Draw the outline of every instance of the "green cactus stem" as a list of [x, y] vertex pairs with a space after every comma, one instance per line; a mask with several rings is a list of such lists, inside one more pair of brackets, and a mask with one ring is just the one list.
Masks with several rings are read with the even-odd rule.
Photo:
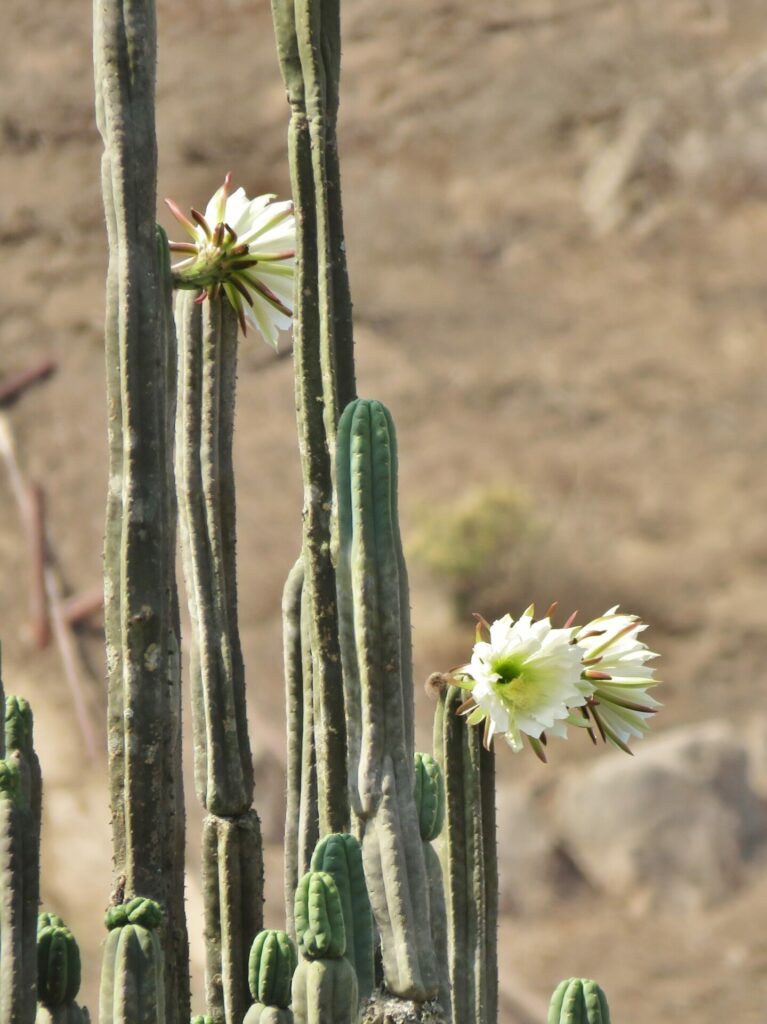
[[[264, 1020], [263, 1010], [269, 1007], [278, 1010], [287, 1011], [290, 1006], [291, 987], [298, 960], [295, 943], [286, 932], [267, 930], [257, 935], [251, 948], [248, 964], [248, 981], [255, 1004], [248, 1013], [246, 1022]], [[254, 1012], [257, 1007], [262, 1009]]]
[[177, 298], [176, 318], [179, 341], [179, 401], [177, 421], [177, 486], [183, 564], [192, 630], [191, 677], [196, 789], [207, 812], [203, 837], [203, 880], [205, 912], [207, 1012], [219, 1024], [241, 1021], [248, 1005], [247, 966], [251, 943], [262, 927], [263, 865], [259, 818], [252, 809], [253, 773], [247, 726], [244, 671], [238, 627], [235, 549], [235, 491], [232, 455], [238, 323], [234, 310], [223, 297], [197, 302], [194, 292], [182, 291]]
[[38, 981], [37, 988], [38, 1005], [35, 1024], [88, 1024], [89, 1018], [87, 1010], [77, 1005], [75, 1001], [79, 990], [81, 977], [81, 966], [79, 948], [72, 934], [59, 917], [48, 913], [38, 915], [37, 954]]
[[114, 891], [146, 893], [161, 902], [168, 914], [164, 935], [167, 1024], [189, 1021], [188, 949], [184, 911], [184, 855], [181, 768], [178, 610], [175, 588], [175, 519], [171, 457], [175, 393], [175, 342], [172, 329], [169, 257], [164, 233], [156, 231], [156, 174], [155, 99], [156, 29], [154, 0], [98, 0], [94, 8], [94, 53], [97, 123], [103, 140], [102, 185], [109, 243], [105, 334], [109, 452], [109, 480], [105, 536], [105, 617], [108, 688], [108, 745], [113, 837]]
[[497, 1017], [498, 966], [497, 956], [498, 883], [496, 846], [494, 753], [481, 745], [481, 731], [467, 726], [465, 720], [456, 713], [465, 696], [459, 688], [451, 686], [441, 692], [435, 717], [434, 750], [442, 770], [446, 793], [442, 864], [447, 906], [448, 944], [453, 1019], [462, 1024], [495, 1024]]
[[340, 897], [346, 936], [346, 956], [356, 971], [360, 1001], [368, 998], [374, 988], [374, 939], [372, 911], [366, 885], [360, 844], [353, 835], [346, 833], [335, 833], [323, 838], [318, 845], [311, 860], [311, 870], [325, 872], [333, 878]]
[[548, 1014], [548, 1024], [610, 1024], [610, 1012], [604, 992], [594, 980], [571, 978], [562, 981], [553, 993]]
[[324, 871], [310, 871], [302, 878], [296, 890], [295, 909], [295, 926], [302, 959], [293, 975], [292, 992], [292, 1007], [296, 1024], [354, 1024], [357, 1019], [358, 1001], [357, 978], [353, 966], [345, 956], [346, 937], [341, 897], [332, 876]]
[[28, 826], [28, 815], [25, 810], [20, 771], [12, 761], [4, 760], [0, 762], [0, 1024], [30, 1024], [34, 1019], [34, 1012], [30, 1015], [26, 980], [28, 970], [29, 944], [24, 929], [24, 872], [25, 833]]
[[431, 844], [442, 832], [445, 814], [445, 788], [439, 763], [430, 755], [425, 753], [415, 753], [415, 797], [429, 885], [429, 901], [432, 939], [436, 956], [440, 979], [438, 1001], [447, 1019], [452, 1019], [452, 999], [450, 983], [447, 928], [447, 916], [442, 869], [438, 855]]
[[355, 396], [351, 311], [343, 237], [335, 125], [339, 69], [340, 31], [337, 0], [320, 4], [310, 0], [273, 0], [272, 7], [279, 58], [290, 104], [289, 153], [297, 232], [294, 325], [296, 404], [304, 490], [303, 555], [310, 606], [314, 688], [322, 713], [315, 723], [320, 833], [325, 834], [349, 829], [349, 809], [346, 783], [346, 745], [334, 567], [332, 562], [335, 435], [340, 410]]
[[287, 793], [285, 827], [285, 905], [289, 931], [293, 939], [293, 901], [298, 880], [309, 868], [312, 854], [319, 837], [319, 818], [312, 678], [311, 634], [311, 617], [308, 605], [308, 589], [304, 584], [303, 561], [299, 559], [289, 574], [283, 594], [283, 633], [287, 723]]
[[413, 787], [413, 692], [408, 587], [397, 517], [397, 461], [394, 428], [388, 411], [378, 402], [358, 400], [348, 405], [338, 426], [338, 505], [339, 513], [338, 589], [349, 751], [349, 781], [353, 807], [360, 826], [366, 878], [381, 943], [386, 989], [393, 995], [422, 1002], [437, 996], [438, 972], [431, 934], [427, 874]]
[[163, 952], [159, 931], [163, 917], [162, 909], [155, 901], [136, 896], [127, 903], [111, 907], [106, 914], [108, 937], [105, 945], [101, 977], [99, 1015], [100, 1024], [162, 1024], [166, 1021]]

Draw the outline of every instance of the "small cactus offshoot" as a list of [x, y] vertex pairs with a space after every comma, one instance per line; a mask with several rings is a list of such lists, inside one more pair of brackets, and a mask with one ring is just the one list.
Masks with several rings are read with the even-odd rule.
[[610, 1012], [604, 992], [594, 980], [571, 978], [562, 981], [553, 993], [548, 1014], [548, 1024], [610, 1024]]

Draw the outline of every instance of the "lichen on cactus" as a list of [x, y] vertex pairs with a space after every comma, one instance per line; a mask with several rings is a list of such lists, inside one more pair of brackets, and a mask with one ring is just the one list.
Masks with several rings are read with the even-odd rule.
[[386, 989], [397, 997], [423, 1002], [437, 996], [438, 972], [431, 934], [427, 874], [413, 787], [413, 693], [408, 584], [398, 525], [396, 440], [392, 420], [384, 406], [374, 401], [358, 400], [348, 405], [340, 420], [337, 441], [338, 526], [337, 576], [349, 754], [349, 782], [353, 808], [361, 831], [365, 872], [375, 919], [380, 934]]
[[447, 908], [448, 952], [453, 1019], [462, 1024], [496, 1024], [498, 1003], [497, 921], [498, 917], [498, 876], [497, 871], [494, 752], [483, 747], [481, 732], [469, 726], [456, 712], [464, 700], [463, 691], [454, 685], [441, 690], [435, 716], [434, 752], [442, 770], [445, 786], [445, 824], [442, 845], [442, 865]]
[[108, 931], [103, 960], [99, 1004], [99, 1024], [165, 1024], [165, 993], [163, 952], [159, 931], [163, 918], [162, 908], [155, 901], [141, 897], [136, 897], [126, 903], [112, 907], [107, 912], [105, 921]]
[[610, 1024], [610, 1012], [604, 992], [596, 982], [588, 979], [571, 978], [561, 981], [552, 995], [548, 1015], [548, 1024]]
[[312, 870], [326, 872], [333, 878], [340, 896], [346, 935], [346, 956], [356, 970], [360, 1000], [367, 998], [374, 988], [374, 937], [372, 911], [365, 879], [361, 848], [358, 840], [350, 833], [334, 833], [322, 839], [315, 850], [311, 863]]
[[293, 977], [292, 992], [292, 1006], [296, 1024], [354, 1024], [357, 1018], [358, 994], [356, 972], [344, 954], [346, 949], [346, 936], [340, 895], [331, 874], [319, 871], [311, 871], [302, 878], [296, 891], [295, 910], [295, 926], [302, 959]]
[[297, 966], [297, 951], [292, 939], [285, 932], [277, 930], [266, 930], [259, 933], [252, 946], [249, 961], [249, 986], [254, 1002], [245, 1017], [243, 1024], [292, 1024], [293, 1016], [290, 1008], [292, 979]]

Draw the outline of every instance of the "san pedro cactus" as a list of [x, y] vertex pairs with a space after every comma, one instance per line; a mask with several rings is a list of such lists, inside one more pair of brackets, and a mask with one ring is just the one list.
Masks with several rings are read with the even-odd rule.
[[31, 710], [27, 701], [9, 695], [6, 699], [3, 744], [6, 759], [0, 764], [0, 1024], [32, 1024], [35, 1018], [37, 974], [36, 934], [39, 899], [39, 859], [42, 789], [39, 763], [33, 745], [33, 723]]
[[245, 1017], [243, 1024], [293, 1024], [293, 1015], [290, 1009], [292, 979], [297, 966], [297, 954], [295, 944], [285, 932], [277, 930], [264, 930], [254, 940], [249, 959], [249, 986], [254, 1002]]
[[413, 691], [408, 587], [397, 517], [397, 459], [394, 427], [387, 409], [376, 401], [357, 400], [346, 407], [338, 427], [337, 448], [338, 518], [338, 591], [349, 753], [349, 785], [362, 839], [365, 872], [375, 919], [380, 933], [386, 990], [394, 996], [423, 1002], [437, 996], [439, 980], [431, 933], [427, 874], [413, 787]]
[[452, 1001], [449, 968], [446, 907], [442, 869], [439, 858], [432, 845], [442, 832], [445, 814], [445, 789], [439, 764], [431, 755], [424, 753], [415, 753], [415, 797], [419, 820], [419, 825], [429, 884], [429, 898], [432, 939], [437, 960], [440, 981], [438, 1001], [448, 1019], [452, 1017]]
[[548, 1024], [610, 1024], [610, 1012], [604, 992], [594, 980], [571, 978], [562, 981], [553, 993], [548, 1014]]
[[109, 481], [105, 535], [105, 621], [108, 688], [108, 749], [113, 838], [114, 891], [151, 896], [162, 904], [167, 914], [164, 938], [167, 1024], [186, 1024], [190, 1017], [188, 954], [184, 904], [184, 823], [181, 767], [180, 652], [175, 565], [175, 502], [172, 467], [175, 390], [175, 345], [171, 309], [172, 294], [167, 239], [156, 227], [156, 153], [155, 118], [156, 25], [154, 0], [98, 0], [94, 6], [94, 53], [97, 124], [103, 140], [102, 187], [109, 245], [105, 333], [109, 459]]
[[199, 303], [191, 290], [179, 294], [176, 313], [179, 342], [179, 400], [177, 423], [177, 485], [183, 562], [192, 629], [192, 702], [197, 795], [208, 812], [203, 835], [203, 882], [206, 922], [206, 996], [208, 1013], [220, 1024], [241, 1021], [248, 1005], [247, 969], [250, 946], [262, 926], [263, 867], [259, 817], [251, 808], [254, 782], [246, 713], [244, 669], [238, 627], [235, 551], [235, 500], [232, 456], [238, 323], [234, 310], [222, 296]]
[[75, 938], [60, 918], [48, 913], [39, 915], [37, 941], [38, 969], [37, 995], [38, 1003], [36, 1024], [87, 1024], [89, 1018], [86, 1010], [78, 1006], [75, 1001], [80, 987], [81, 973], [80, 952]]
[[109, 931], [105, 947], [101, 979], [99, 1016], [100, 1024], [165, 1024], [165, 988], [163, 974], [163, 951], [158, 931], [163, 919], [162, 908], [152, 900], [136, 897], [127, 903], [110, 908], [106, 916], [106, 924]]
[[346, 936], [346, 957], [352, 964], [357, 975], [359, 998], [364, 1000], [371, 994], [374, 984], [374, 941], [372, 912], [366, 885], [360, 844], [353, 835], [346, 833], [336, 833], [323, 838], [317, 846], [311, 861], [312, 871], [326, 872], [333, 878], [340, 897]]
[[498, 884], [497, 870], [494, 751], [482, 747], [480, 730], [470, 727], [456, 713], [465, 696], [458, 687], [450, 686], [441, 692], [435, 717], [434, 749], [445, 783], [445, 828], [442, 843], [442, 864], [447, 907], [448, 947], [453, 1019], [462, 1024], [493, 1024], [497, 1019], [498, 964], [497, 956]]
[[293, 1011], [296, 1024], [355, 1024], [357, 1018], [358, 996], [356, 973], [345, 955], [346, 937], [341, 899], [334, 881], [328, 873], [313, 871], [303, 877], [296, 891], [295, 912], [295, 926], [302, 958], [293, 977], [292, 992]]

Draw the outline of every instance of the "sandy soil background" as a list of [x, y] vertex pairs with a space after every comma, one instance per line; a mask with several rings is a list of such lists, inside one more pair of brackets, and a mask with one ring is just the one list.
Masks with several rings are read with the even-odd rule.
[[[467, 610], [520, 612], [531, 599], [596, 614], [615, 602], [646, 617], [649, 643], [663, 654], [664, 700], [658, 731], [718, 717], [747, 732], [763, 707], [767, 670], [767, 477], [763, 471], [767, 424], [765, 341], [767, 229], [767, 25], [761, 0], [391, 0], [347, 0], [340, 136], [349, 260], [355, 307], [360, 393], [388, 403], [399, 427], [403, 527], [412, 554], [414, 642], [418, 676], [463, 660], [473, 636]], [[7, 410], [24, 470], [44, 487], [51, 542], [69, 593], [99, 587], [106, 466], [102, 333], [105, 242], [99, 187], [100, 142], [94, 125], [89, 4], [6, 0], [0, 46], [0, 376], [51, 355], [59, 370]], [[534, 911], [505, 916], [500, 933], [505, 1023], [531, 1020], [561, 975], [596, 976], [608, 992], [616, 1021], [762, 1022], [767, 976], [767, 873], [760, 858], [700, 909], [648, 911], [584, 887]], [[266, 0], [159, 0], [158, 115], [161, 191], [185, 207], [204, 203], [228, 169], [250, 194], [288, 192], [285, 107]], [[45, 903], [67, 917], [87, 955], [85, 998], [92, 1007], [109, 878], [109, 835], [101, 736], [105, 702], [98, 628], [77, 638], [92, 671], [83, 678], [100, 755], [87, 759], [56, 647], [37, 652], [30, 641], [25, 538], [4, 475], [0, 472], [0, 612], [6, 688], [33, 700], [45, 783]], [[291, 365], [250, 336], [242, 345], [237, 432], [241, 614], [259, 780], [257, 799], [269, 835], [270, 920], [280, 922], [282, 708], [279, 595], [300, 538], [300, 482], [293, 413]], [[466, 502], [476, 511], [491, 492], [523, 511], [493, 533], [490, 557], [449, 580], [435, 572], [422, 539]], [[573, 741], [548, 769], [501, 749], [501, 774], [511, 786], [576, 767], [590, 752]], [[188, 895], [197, 968], [201, 951], [197, 872], [193, 852]], [[189, 786], [191, 850], [201, 821]], [[430, 708], [419, 707], [423, 743], [428, 744]], [[500, 844], [516, 842], [501, 821]]]

